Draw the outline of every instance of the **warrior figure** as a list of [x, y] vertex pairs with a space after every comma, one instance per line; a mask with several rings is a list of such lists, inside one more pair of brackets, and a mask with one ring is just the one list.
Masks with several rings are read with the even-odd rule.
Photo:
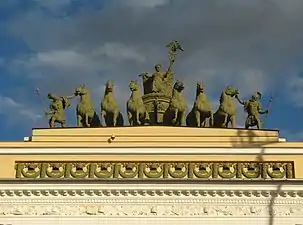
[[49, 93], [47, 96], [50, 101], [51, 99], [51, 102], [49, 106], [50, 110], [49, 112], [45, 112], [46, 115], [50, 115], [49, 124], [49, 125], [51, 128], [55, 127], [55, 123], [57, 123], [61, 124], [61, 127], [65, 127], [66, 121], [65, 109], [70, 106], [71, 106], [70, 102], [67, 100], [72, 98], [76, 96], [73, 96], [57, 97], [55, 94]]
[[260, 100], [262, 96], [260, 92], [256, 92], [251, 98], [251, 99], [244, 101], [240, 100], [239, 96], [237, 95], [236, 94], [236, 98], [240, 104], [244, 105], [244, 109], [247, 114], [248, 114], [245, 123], [245, 129], [249, 129], [249, 127], [252, 127], [257, 126], [257, 129], [261, 129], [262, 127], [261, 121], [260, 114], [268, 114], [269, 112], [269, 110], [262, 110], [262, 107], [260, 102], [258, 101]]

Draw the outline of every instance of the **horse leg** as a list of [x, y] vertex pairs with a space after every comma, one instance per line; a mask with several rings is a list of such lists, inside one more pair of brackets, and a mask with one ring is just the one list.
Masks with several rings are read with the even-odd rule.
[[223, 127], [226, 127], [227, 129], [228, 123], [228, 116], [226, 112], [224, 115], [224, 118]]
[[202, 119], [201, 117], [201, 127], [205, 127], [206, 125], [206, 118], [205, 115]]
[[230, 116], [231, 126], [231, 128], [235, 128], [236, 124], [236, 120], [234, 119], [236, 119], [235, 115], [231, 115], [233, 116]]
[[85, 123], [86, 127], [90, 127], [89, 120], [89, 115], [87, 112], [85, 115]]
[[115, 110], [113, 113], [113, 126], [116, 126], [118, 117], [119, 115], [119, 110]]
[[133, 125], [133, 120], [132, 113], [128, 111], [127, 113], [128, 119], [130, 125]]
[[77, 115], [77, 127], [82, 127], [83, 126], [82, 121], [82, 116], [81, 115]]
[[175, 124], [176, 124], [178, 117], [179, 112], [178, 109], [175, 109], [174, 114], [174, 118], [173, 116], [172, 123]]
[[107, 125], [106, 122], [106, 112], [107, 111], [103, 110], [101, 112], [101, 119], [100, 117], [101, 121], [101, 125], [103, 126], [106, 126]]
[[200, 116], [200, 112], [197, 110], [195, 110], [195, 114], [197, 126], [200, 127], [201, 127], [201, 121], [200, 118], [201, 120]]
[[210, 113], [209, 124], [210, 127], [213, 127], [214, 125], [214, 118], [213, 113]]
[[183, 126], [181, 125], [186, 124], [186, 111], [182, 111], [184, 112], [181, 112], [180, 118], [181, 116], [180, 120], [180, 124], [178, 125]]
[[139, 125], [141, 125], [140, 117], [140, 113], [138, 109], [136, 112], [136, 121], [138, 122], [135, 122]]
[[149, 114], [145, 109], [145, 122], [149, 122], [150, 120]]

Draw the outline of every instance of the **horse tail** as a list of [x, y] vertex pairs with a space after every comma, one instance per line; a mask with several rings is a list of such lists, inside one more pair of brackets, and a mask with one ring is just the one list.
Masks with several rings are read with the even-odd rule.
[[100, 127], [101, 126], [101, 122], [99, 117], [95, 111], [92, 119], [91, 122], [91, 127]]
[[117, 125], [119, 126], [123, 126], [124, 124], [124, 120], [123, 116], [121, 112], [120, 111], [117, 119]]
[[189, 113], [186, 118], [186, 125], [189, 127], [197, 127], [197, 122], [195, 116], [193, 108]]

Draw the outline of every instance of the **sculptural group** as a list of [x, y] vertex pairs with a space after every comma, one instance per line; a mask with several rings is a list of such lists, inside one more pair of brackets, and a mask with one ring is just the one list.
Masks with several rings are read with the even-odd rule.
[[[178, 80], [173, 84], [174, 77], [173, 68], [178, 51], [184, 51], [178, 41], [173, 41], [166, 46], [169, 48], [169, 66], [167, 71], [161, 71], [162, 66], [158, 63], [155, 67], [155, 71], [151, 76], [148, 72], [144, 72], [139, 75], [143, 81], [143, 96], [141, 93], [140, 86], [136, 80], [132, 80], [129, 84], [130, 96], [126, 104], [128, 122], [131, 126], [144, 125], [164, 125], [198, 127], [210, 127], [225, 128], [229, 127], [234, 128], [236, 125], [236, 101], [243, 106], [245, 111], [248, 115], [245, 124], [246, 129], [256, 126], [258, 129], [262, 129], [262, 124], [260, 114], [269, 114], [270, 103], [267, 110], [262, 110], [260, 101], [261, 95], [260, 91], [256, 93], [249, 99], [244, 101], [240, 99], [238, 90], [231, 86], [227, 86], [222, 92], [220, 98], [220, 104], [216, 112], [214, 112], [205, 92], [205, 86], [203, 82], [197, 82], [196, 93], [196, 98], [192, 108], [187, 115], [187, 103], [183, 91], [185, 87], [182, 81]], [[100, 105], [100, 118], [94, 108], [88, 87], [84, 85], [77, 87], [73, 95], [69, 96], [58, 97], [51, 93], [47, 96], [51, 100], [50, 107], [50, 111], [45, 114], [49, 116], [49, 127], [55, 127], [55, 123], [59, 123], [63, 128], [66, 124], [65, 109], [71, 105], [69, 99], [76, 97], [80, 98], [77, 108], [77, 127], [124, 126], [124, 119], [120, 110], [114, 94], [114, 81], [108, 81], [105, 88], [105, 93]]]

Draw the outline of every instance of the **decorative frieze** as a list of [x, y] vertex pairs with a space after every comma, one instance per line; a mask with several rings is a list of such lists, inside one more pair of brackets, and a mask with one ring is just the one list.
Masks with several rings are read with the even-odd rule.
[[231, 205], [199, 204], [182, 204], [178, 203], [146, 204], [142, 202], [138, 204], [63, 204], [24, 204], [12, 205], [2, 204], [0, 207], [0, 215], [3, 216], [80, 216], [128, 217], [210, 217], [258, 217], [262, 216], [267, 217], [273, 215], [276, 217], [303, 217], [303, 204], [295, 205], [280, 205], [276, 206], [264, 205], [241, 205], [239, 200], [238, 205]]
[[261, 162], [212, 162], [208, 161], [202, 162], [85, 162], [70, 162], [52, 161], [48, 162], [34, 161], [32, 162], [16, 162], [15, 168], [16, 170], [16, 178], [77, 178], [75, 179], [91, 178], [151, 178], [155, 179], [160, 178], [195, 178], [202, 179], [219, 178], [226, 179], [241, 178], [246, 179], [267, 178], [272, 179], [295, 178], [294, 171], [294, 162], [277, 161]]
[[268, 218], [272, 216], [276, 218], [303, 218], [303, 188], [302, 181], [291, 180], [289, 185], [282, 181], [269, 181], [263, 180], [257, 184], [248, 184], [257, 182], [242, 181], [241, 183], [231, 180], [229, 185], [222, 184], [227, 181], [217, 182], [213, 180], [209, 182], [192, 181], [180, 182], [149, 182], [139, 182], [131, 180], [123, 184], [102, 181], [97, 180], [93, 183], [88, 180], [57, 183], [42, 179], [29, 181], [14, 179], [9, 182], [0, 184], [0, 218], [49, 218], [53, 216], [65, 216], [71, 218], [80, 217], [105, 218], [158, 218], [187, 218], [191, 217], [202, 218], [224, 218], [228, 217], [235, 218]]

